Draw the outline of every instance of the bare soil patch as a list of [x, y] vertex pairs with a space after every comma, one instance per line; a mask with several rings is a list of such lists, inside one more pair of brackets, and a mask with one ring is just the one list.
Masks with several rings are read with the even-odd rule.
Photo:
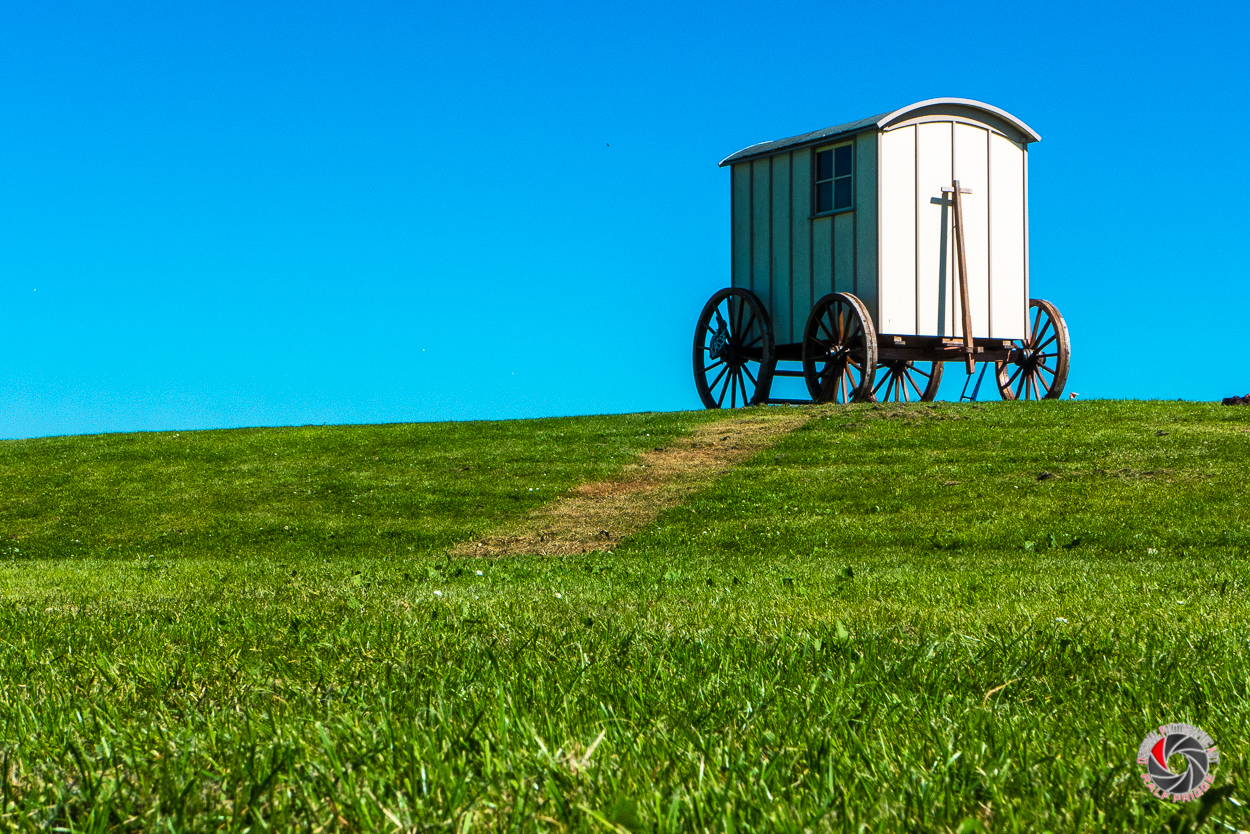
[[651, 523], [661, 512], [682, 502], [736, 465], [776, 442], [780, 438], [812, 418], [807, 409], [753, 409], [743, 416], [728, 418], [704, 426], [667, 446], [645, 452], [612, 480], [582, 484], [512, 526], [479, 540], [461, 543], [452, 550], [453, 555], [494, 557], [513, 554], [565, 555], [610, 550], [623, 539]]

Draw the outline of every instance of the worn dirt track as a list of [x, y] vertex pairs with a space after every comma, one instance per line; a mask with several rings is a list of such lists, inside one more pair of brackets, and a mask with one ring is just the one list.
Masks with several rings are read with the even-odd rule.
[[564, 555], [611, 550], [617, 543], [651, 523], [660, 513], [704, 488], [735, 465], [766, 448], [811, 418], [807, 411], [761, 408], [705, 425], [665, 447], [646, 452], [625, 467], [616, 479], [583, 484], [513, 525], [490, 536], [455, 546], [453, 555], [493, 557], [514, 554]]

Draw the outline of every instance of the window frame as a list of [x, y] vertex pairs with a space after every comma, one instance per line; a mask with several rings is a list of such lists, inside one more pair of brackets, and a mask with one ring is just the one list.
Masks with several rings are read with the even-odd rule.
[[[814, 147], [811, 158], [812, 164], [811, 219], [849, 212], [855, 210], [855, 171], [856, 153], [855, 142], [852, 138], [829, 145]], [[834, 152], [841, 147], [849, 147], [851, 156], [850, 173], [842, 176], [833, 176], [829, 179], [819, 180], [819, 154], [823, 152]], [[819, 186], [823, 183], [835, 184], [841, 179], [849, 179], [851, 183], [851, 201], [849, 206], [819, 211]], [[836, 173], [836, 154], [831, 159], [831, 173]], [[834, 203], [836, 201], [836, 185], [831, 185]]]

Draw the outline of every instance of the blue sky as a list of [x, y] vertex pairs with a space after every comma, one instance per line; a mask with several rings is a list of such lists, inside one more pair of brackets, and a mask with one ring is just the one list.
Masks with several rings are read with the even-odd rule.
[[[1043, 135], [1030, 152], [1032, 290], [1064, 311], [1075, 345], [1069, 388], [1085, 397], [1213, 399], [1250, 392], [1247, 125], [1246, 5], [1229, 3], [1006, 4], [998, 3], [633, 3], [164, 2], [8, 2], [0, 10], [0, 437], [262, 425], [450, 420], [698, 408], [689, 362], [690, 336], [703, 301], [729, 281], [729, 174], [716, 163], [739, 148], [945, 95], [979, 99], [1011, 111]], [[957, 398], [963, 370], [950, 364], [943, 396]]]

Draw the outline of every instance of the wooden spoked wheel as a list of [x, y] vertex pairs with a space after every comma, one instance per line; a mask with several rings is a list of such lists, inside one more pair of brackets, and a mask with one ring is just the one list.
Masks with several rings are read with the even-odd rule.
[[873, 389], [873, 400], [879, 402], [931, 402], [936, 398], [942, 376], [943, 362], [911, 362], [900, 360], [889, 360], [879, 364], [876, 370], [875, 381]]
[[810, 312], [805, 328], [802, 349], [803, 373], [810, 395], [816, 402], [834, 402], [871, 401], [874, 375], [877, 365], [877, 338], [874, 325], [863, 303], [853, 295], [845, 293], [831, 293], [820, 299]]
[[1032, 313], [1032, 325], [1027, 338], [1013, 343], [1011, 360], [997, 363], [997, 382], [1003, 400], [1032, 399], [1057, 399], [1062, 395], [1069, 369], [1070, 342], [1065, 320], [1054, 305], [1042, 299], [1030, 299], [1029, 309]]
[[696, 386], [703, 404], [708, 408], [734, 407], [758, 403], [767, 400], [775, 364], [774, 339], [770, 320], [762, 304], [749, 290], [727, 287], [712, 295], [700, 315], [694, 336], [693, 363]]

